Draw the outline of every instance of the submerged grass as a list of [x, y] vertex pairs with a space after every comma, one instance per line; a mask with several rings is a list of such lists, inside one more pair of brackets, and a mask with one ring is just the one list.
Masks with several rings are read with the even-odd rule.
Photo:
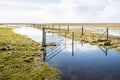
[[48, 67], [48, 65], [41, 60], [40, 59], [36, 59], [36, 57], [41, 57], [42, 55], [41, 51], [39, 50], [41, 49], [40, 44], [25, 37], [18, 34], [13, 33], [11, 28], [0, 28], [0, 80], [45, 80], [47, 78], [49, 80], [58, 80], [59, 78], [60, 71], [57, 69], [53, 67]]

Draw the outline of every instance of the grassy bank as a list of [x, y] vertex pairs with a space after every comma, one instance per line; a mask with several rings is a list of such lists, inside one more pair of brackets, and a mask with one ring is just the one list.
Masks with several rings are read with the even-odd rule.
[[13, 33], [11, 28], [0, 28], [0, 80], [45, 80], [43, 79], [48, 78], [50, 80], [57, 80], [59, 77], [59, 70], [55, 69], [57, 68], [50, 67], [41, 60], [36, 58], [42, 56], [42, 54], [40, 50], [40, 44], [25, 37], [17, 34]]

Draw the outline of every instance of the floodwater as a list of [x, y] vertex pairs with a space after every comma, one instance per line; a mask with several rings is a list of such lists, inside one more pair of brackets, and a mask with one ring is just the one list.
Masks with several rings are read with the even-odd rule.
[[[85, 27], [86, 30], [92, 31], [96, 33], [96, 32], [99, 33], [104, 33], [106, 30], [106, 28], [102, 27], [95, 27], [91, 28], [89, 27]], [[120, 28], [115, 29], [111, 28], [107, 28], [109, 29], [109, 35], [118, 36], [120, 37]]]
[[[93, 33], [101, 33], [101, 34], [105, 32], [106, 31], [106, 27], [99, 27], [91, 26], [93, 27], [85, 26], [84, 27], [83, 26], [84, 30], [91, 31]], [[109, 35], [118, 36], [120, 37], [120, 28], [112, 28], [108, 27], [109, 31]], [[77, 29], [81, 29], [83, 27], [81, 26], [75, 26], [77, 27], [73, 26], [70, 26], [71, 30], [72, 28]], [[64, 27], [63, 25], [62, 27]]]
[[[57, 43], [57, 46], [49, 47], [47, 47], [47, 51], [43, 56], [43, 60], [47, 62], [49, 65], [52, 64], [56, 64], [56, 67], [60, 69], [62, 73], [61, 76], [61, 80], [120, 80], [120, 53], [113, 49], [109, 49], [107, 50], [101, 47], [101, 48], [98, 47], [94, 45], [91, 45], [89, 44], [76, 41], [75, 40], [73, 45], [72, 42], [72, 40], [70, 39], [65, 38], [56, 34], [48, 33], [47, 34], [47, 41], [50, 42], [50, 41], [53, 42]], [[23, 27], [15, 29], [14, 28], [14, 32], [23, 35], [25, 35], [33, 40], [38, 41], [36, 42], [41, 42], [42, 40], [42, 31], [29, 27]]]

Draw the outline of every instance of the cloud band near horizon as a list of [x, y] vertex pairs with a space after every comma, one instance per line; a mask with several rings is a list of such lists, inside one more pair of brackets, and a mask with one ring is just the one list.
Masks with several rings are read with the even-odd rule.
[[27, 23], [25, 22], [34, 23], [34, 22], [37, 23], [119, 23], [120, 21], [120, 1], [118, 0], [51, 0], [51, 2], [48, 0], [42, 1], [44, 0], [25, 0], [27, 1], [21, 0], [0, 0], [0, 21], [1, 23], [6, 22], [6, 23], [11, 22], [16, 23], [20, 22]]

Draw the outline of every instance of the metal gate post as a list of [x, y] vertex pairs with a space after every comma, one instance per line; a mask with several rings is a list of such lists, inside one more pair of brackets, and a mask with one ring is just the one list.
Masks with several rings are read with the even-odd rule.
[[42, 41], [42, 47], [45, 47], [46, 43], [46, 34], [44, 26], [43, 28], [42, 32], [43, 30]]

